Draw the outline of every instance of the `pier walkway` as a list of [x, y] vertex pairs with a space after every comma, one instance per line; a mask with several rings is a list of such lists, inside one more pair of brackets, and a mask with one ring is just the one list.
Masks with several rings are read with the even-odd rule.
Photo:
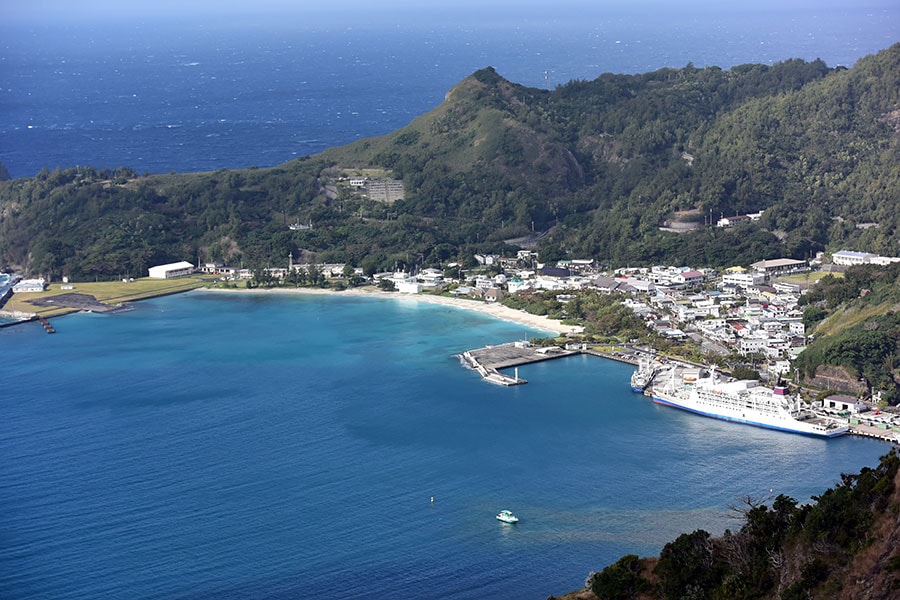
[[53, 327], [45, 317], [39, 315], [37, 318], [46, 331], [46, 332], [51, 334], [56, 332], [55, 328]]
[[895, 444], [900, 446], [900, 431], [893, 428], [885, 428], [874, 426], [861, 424], [851, 424], [848, 434], [877, 439]]
[[513, 368], [527, 364], [579, 354], [582, 350], [568, 350], [557, 347], [535, 347], [526, 342], [515, 342], [505, 344], [485, 347], [464, 352], [460, 356], [467, 366], [479, 372], [483, 379], [491, 383], [508, 386], [528, 383], [525, 379], [519, 378], [518, 374], [511, 376], [501, 373], [498, 369]]

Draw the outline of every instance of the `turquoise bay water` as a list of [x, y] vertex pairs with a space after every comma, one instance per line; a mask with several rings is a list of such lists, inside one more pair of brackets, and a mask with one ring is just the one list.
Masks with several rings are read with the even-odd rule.
[[[590, 357], [575, 357], [519, 368], [529, 384], [509, 389], [488, 385], [453, 356], [464, 349], [515, 340], [536, 332], [474, 313], [397, 299], [196, 293], [141, 302], [134, 311], [112, 315], [74, 315], [57, 320], [55, 336], [32, 324], [0, 330], [4, 387], [0, 397], [0, 598], [309, 598], [338, 593], [351, 598], [541, 598], [580, 587], [586, 575], [627, 553], [653, 554], [680, 533], [702, 527], [715, 533], [740, 526], [729, 509], [742, 495], [767, 496], [770, 489], [805, 501], [834, 483], [841, 473], [876, 464], [888, 445], [849, 437], [826, 441], [709, 420], [655, 405], [628, 389], [629, 366]], [[500, 524], [493, 515], [508, 507], [522, 518], [517, 526]]]

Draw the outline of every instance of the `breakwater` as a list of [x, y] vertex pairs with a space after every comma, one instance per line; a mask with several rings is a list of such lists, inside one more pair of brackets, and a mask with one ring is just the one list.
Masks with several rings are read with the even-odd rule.
[[485, 381], [496, 384], [506, 386], [523, 384], [528, 382], [518, 377], [517, 371], [514, 377], [501, 373], [500, 369], [516, 368], [523, 365], [569, 356], [580, 353], [582, 349], [569, 349], [556, 346], [550, 347], [536, 347], [525, 341], [520, 341], [498, 345], [490, 345], [485, 347], [464, 352], [459, 356], [465, 365], [477, 371]]

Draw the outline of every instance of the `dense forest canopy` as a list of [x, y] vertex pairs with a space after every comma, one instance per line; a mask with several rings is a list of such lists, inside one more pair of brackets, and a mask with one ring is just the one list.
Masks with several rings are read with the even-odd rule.
[[[253, 267], [282, 264], [289, 255], [353, 264], [377, 270], [413, 264], [432, 265], [486, 251], [500, 252], [537, 242], [543, 260], [591, 256], [610, 266], [668, 263], [725, 266], [782, 256], [804, 258], [817, 251], [844, 248], [898, 255], [896, 200], [900, 194], [900, 47], [899, 43], [848, 68], [831, 69], [820, 61], [787, 60], [773, 65], [742, 65], [731, 69], [684, 67], [637, 75], [604, 74], [591, 81], [574, 81], [550, 91], [513, 84], [486, 67], [455, 86], [441, 105], [401, 130], [270, 168], [189, 174], [139, 175], [124, 167], [112, 171], [81, 167], [42, 172], [33, 178], [0, 181], [0, 266], [48, 276], [104, 278], [143, 275], [150, 264], [179, 260], [228, 262]], [[389, 204], [345, 192], [327, 194], [332, 172], [373, 167], [389, 170], [404, 183], [405, 198]], [[761, 220], [725, 230], [711, 225], [720, 217], [763, 211]], [[313, 223], [312, 229], [288, 229], [293, 222]]]

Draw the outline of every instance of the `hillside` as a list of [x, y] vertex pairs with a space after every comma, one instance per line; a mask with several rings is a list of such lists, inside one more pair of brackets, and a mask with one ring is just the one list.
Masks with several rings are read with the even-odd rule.
[[[574, 81], [550, 91], [518, 86], [486, 67], [454, 86], [440, 106], [397, 131], [272, 168], [141, 176], [124, 167], [111, 172], [84, 167], [43, 172], [34, 178], [0, 181], [0, 265], [36, 274], [97, 278], [141, 275], [149, 264], [175, 260], [243, 262], [247, 267], [286, 262], [289, 254], [383, 269], [415, 263], [436, 266], [449, 259], [465, 259], [478, 251], [502, 251], [523, 243], [539, 243], [542, 260], [592, 256], [611, 266], [667, 263], [725, 266], [779, 256], [806, 257], [815, 250], [845, 248], [893, 254], [900, 216], [893, 209], [900, 190], [900, 47], [899, 43], [846, 69], [831, 69], [820, 61], [787, 60], [773, 65], [667, 69], [640, 75], [603, 74], [591, 81]], [[389, 204], [370, 200], [336, 184], [335, 173], [365, 167], [387, 169], [404, 182], [405, 198]], [[728, 230], [710, 226], [719, 217], [764, 210], [762, 220]], [[311, 230], [291, 231], [288, 223], [314, 223]]]
[[[869, 265], [850, 268], [842, 278], [829, 276], [820, 280], [816, 287], [801, 299], [807, 332], [815, 338], [796, 359], [794, 365], [806, 383], [829, 389], [841, 384], [841, 379], [856, 386], [863, 382], [863, 389], [878, 395], [882, 401], [892, 405], [900, 404], [900, 366], [896, 363], [900, 354], [900, 262], [885, 266]], [[821, 377], [829, 367], [839, 367], [844, 373], [830, 371], [840, 377], [830, 380]], [[853, 388], [837, 390], [847, 393]]]
[[765, 599], [890, 600], [900, 595], [900, 457], [894, 450], [884, 456], [876, 469], [865, 468], [858, 474], [844, 474], [839, 484], [813, 499], [811, 504], [799, 506], [793, 498], [778, 496], [769, 504], [747, 499], [743, 507], [744, 523], [739, 530], [716, 538], [701, 530], [682, 535], [665, 546], [658, 558], [623, 557], [600, 572], [589, 574], [586, 589], [563, 596], [559, 600], [647, 600], [693, 598]]

